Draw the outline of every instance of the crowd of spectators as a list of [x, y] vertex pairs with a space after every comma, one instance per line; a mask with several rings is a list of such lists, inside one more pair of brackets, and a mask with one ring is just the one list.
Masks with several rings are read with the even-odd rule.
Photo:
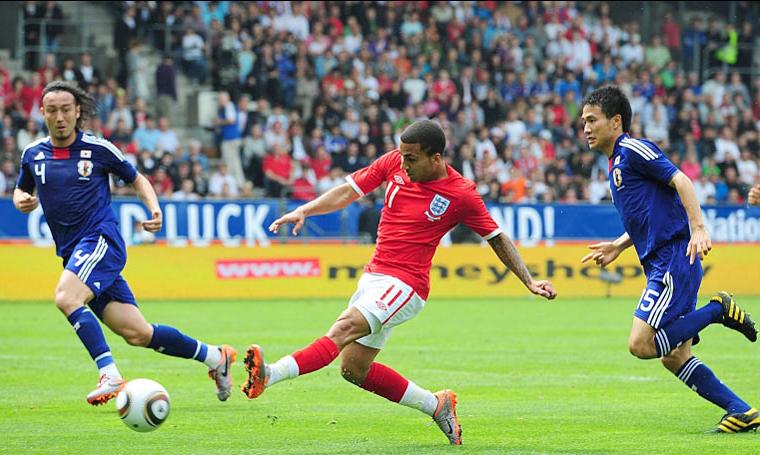
[[[12, 190], [20, 149], [45, 133], [38, 110], [43, 84], [55, 78], [76, 80], [96, 98], [100, 111], [89, 127], [93, 133], [110, 139], [150, 178], [161, 198], [190, 199], [262, 196], [310, 199], [344, 181], [343, 177], [397, 147], [401, 131], [417, 118], [432, 118], [440, 123], [448, 136], [446, 159], [464, 176], [475, 181], [486, 202], [599, 202], [609, 199], [606, 157], [588, 151], [578, 114], [583, 96], [604, 84], [617, 84], [629, 95], [634, 112], [631, 135], [653, 139], [694, 182], [701, 203], [743, 203], [750, 185], [760, 180], [760, 77], [751, 78], [759, 8], [750, 2], [738, 2], [740, 23], [734, 24], [718, 16], [665, 14], [647, 40], [642, 38], [639, 16], [615, 22], [608, 2], [436, 2], [432, 1], [346, 2], [113, 2], [119, 9], [115, 35], [119, 69], [107, 76], [86, 51], [75, 59], [66, 55], [59, 67], [53, 54], [46, 55], [41, 66], [13, 77], [0, 65], [0, 95], [3, 101], [0, 194]], [[218, 102], [213, 145], [177, 135], [170, 122], [180, 72], [197, 89], [215, 90]], [[151, 88], [136, 51], [147, 46], [164, 55]], [[116, 182], [114, 191], [125, 195], [130, 189]]]

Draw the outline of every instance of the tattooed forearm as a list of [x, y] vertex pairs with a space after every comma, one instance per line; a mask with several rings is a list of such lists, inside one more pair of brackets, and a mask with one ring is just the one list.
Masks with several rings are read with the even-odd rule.
[[491, 247], [502, 262], [505, 265], [526, 285], [532, 280], [530, 273], [511, 240], [503, 233], [502, 233], [488, 241]]

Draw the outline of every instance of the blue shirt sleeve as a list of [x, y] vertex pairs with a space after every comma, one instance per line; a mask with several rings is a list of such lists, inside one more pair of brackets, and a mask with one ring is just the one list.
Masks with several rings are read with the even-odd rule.
[[633, 140], [629, 139], [621, 142], [621, 145], [629, 149], [627, 155], [632, 167], [646, 177], [651, 178], [667, 185], [669, 184], [673, 176], [678, 172], [678, 168], [674, 165], [656, 145], [642, 140]]
[[34, 190], [36, 186], [33, 176], [32, 171], [30, 170], [28, 161], [24, 158], [28, 155], [25, 154], [23, 155], [18, 178], [16, 183], [16, 187], [26, 192], [31, 194]]
[[129, 184], [133, 183], [137, 177], [137, 169], [128, 161], [127, 161], [122, 152], [114, 145], [106, 140], [102, 140], [101, 143], [104, 149], [102, 152], [101, 157], [107, 171], [116, 175]]

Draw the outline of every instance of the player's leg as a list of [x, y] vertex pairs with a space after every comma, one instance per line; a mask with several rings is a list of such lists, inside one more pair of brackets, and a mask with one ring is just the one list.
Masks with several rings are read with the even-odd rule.
[[[364, 345], [359, 342], [352, 342], [341, 351], [341, 374], [344, 379], [366, 390], [374, 393], [399, 404], [419, 410], [433, 418], [452, 444], [461, 445], [461, 430], [456, 413], [456, 395], [453, 391], [445, 390], [434, 393], [417, 385], [386, 365], [373, 361], [381, 349]], [[367, 342], [369, 337], [364, 337], [362, 342]], [[389, 330], [383, 341], [387, 341]]]
[[114, 282], [95, 304], [102, 308], [102, 320], [113, 332], [122, 337], [130, 345], [150, 348], [165, 355], [196, 360], [205, 364], [209, 369], [209, 376], [215, 381], [217, 388], [217, 397], [223, 402], [229, 397], [232, 384], [232, 377], [230, 373], [230, 366], [235, 361], [236, 353], [234, 349], [227, 345], [218, 346], [210, 345], [195, 339], [170, 326], [148, 323], [138, 308], [134, 297], [127, 283], [122, 277], [118, 277]]
[[708, 401], [725, 410], [726, 414], [720, 422], [716, 431], [729, 433], [749, 431], [760, 426], [760, 412], [753, 408], [739, 397], [717, 378], [710, 368], [703, 364], [699, 359], [692, 355], [691, 349], [692, 341], [688, 340], [661, 359], [663, 365], [692, 390]]
[[97, 233], [82, 238], [74, 248], [72, 254], [64, 259], [65, 267], [56, 290], [56, 304], [66, 315], [91, 356], [96, 362], [100, 371], [98, 386], [86, 397], [89, 403], [95, 405], [103, 404], [114, 397], [123, 386], [124, 382], [114, 362], [99, 323], [90, 308], [84, 307], [86, 303], [92, 304], [112, 282], [123, 267], [125, 257], [122, 246]]
[[[639, 358], [646, 359], [664, 356], [684, 342], [693, 338], [708, 325], [723, 320], [723, 308], [721, 304], [712, 300], [700, 309], [694, 310], [696, 303], [696, 297], [702, 275], [701, 265], [697, 264], [690, 267], [687, 260], [678, 258], [671, 265], [671, 269], [663, 274], [661, 278], [649, 279], [636, 310], [629, 343], [630, 352]], [[682, 260], [686, 265], [677, 262]]]
[[280, 359], [272, 364], [266, 364], [263, 355], [263, 349], [254, 343], [247, 350], [244, 363], [248, 376], [247, 382], [242, 386], [241, 390], [247, 397], [252, 399], [258, 397], [265, 389], [281, 381], [290, 379], [316, 371], [328, 365], [338, 357], [342, 348], [348, 344], [370, 332], [369, 324], [361, 313], [354, 308], [349, 308], [341, 314], [325, 336], [319, 338], [304, 348]]
[[349, 308], [342, 313], [325, 335], [303, 349], [283, 358], [272, 364], [266, 364], [263, 358], [263, 350], [256, 344], [251, 345], [246, 352], [245, 367], [248, 373], [248, 379], [241, 390], [250, 398], [256, 398], [267, 388], [283, 380], [289, 379], [318, 370], [330, 364], [345, 346], [367, 335], [380, 331], [393, 317], [395, 321], [409, 319], [409, 309], [424, 306], [424, 302], [418, 303], [419, 297], [412, 305], [407, 305], [415, 294], [411, 288], [399, 280], [385, 275], [364, 274], [358, 284], [357, 289], [349, 303]]
[[87, 397], [87, 401], [93, 405], [103, 404], [115, 396], [123, 386], [124, 382], [115, 364], [101, 327], [96, 317], [85, 304], [93, 298], [93, 292], [77, 276], [69, 270], [63, 270], [55, 291], [55, 304], [64, 314], [99, 369], [99, 384]]

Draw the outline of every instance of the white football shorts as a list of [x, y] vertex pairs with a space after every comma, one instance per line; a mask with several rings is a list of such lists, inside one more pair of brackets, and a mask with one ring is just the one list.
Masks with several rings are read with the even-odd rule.
[[368, 322], [371, 330], [371, 334], [357, 340], [357, 342], [365, 346], [377, 349], [382, 349], [392, 333], [392, 328], [415, 317], [424, 307], [425, 303], [412, 288], [397, 278], [388, 275], [369, 273], [364, 273], [358, 283], [357, 289], [350, 301], [348, 307], [354, 306], [359, 310]]

